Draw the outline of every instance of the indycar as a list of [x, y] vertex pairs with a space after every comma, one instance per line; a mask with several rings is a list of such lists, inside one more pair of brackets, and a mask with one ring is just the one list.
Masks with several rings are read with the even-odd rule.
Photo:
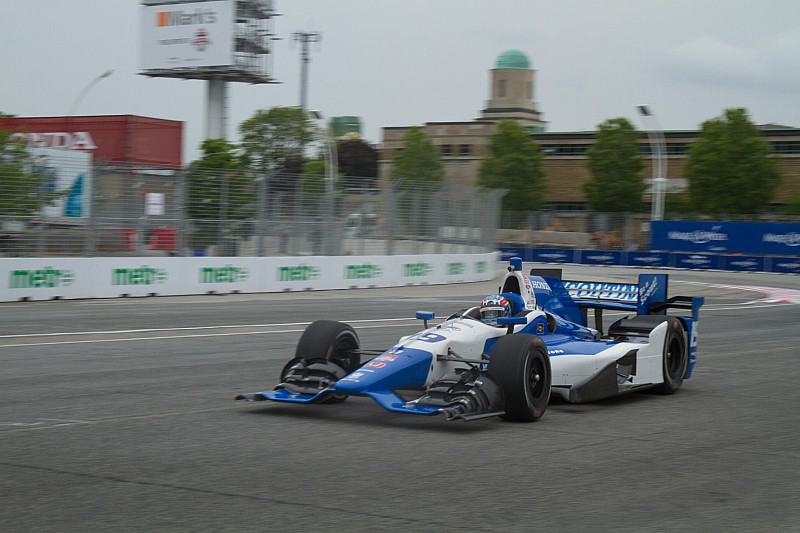
[[[667, 296], [668, 274], [640, 273], [637, 284], [603, 283], [563, 280], [561, 269], [534, 269], [527, 275], [522, 272], [522, 259], [515, 257], [511, 259], [497, 296], [509, 305], [511, 312], [490, 322], [483, 319], [478, 306], [460, 310], [438, 324], [432, 324], [434, 313], [418, 310], [415, 317], [423, 321], [424, 330], [401, 338], [389, 349], [362, 350], [356, 330], [344, 323], [324, 319], [310, 324], [302, 334], [293, 358], [284, 366], [274, 390], [240, 395], [236, 399], [304, 404], [344, 402], [349, 396], [367, 396], [390, 412], [424, 415], [442, 415], [448, 420], [472, 420], [494, 416], [513, 421], [536, 421], [544, 415], [552, 394], [572, 403], [588, 402], [645, 389], [657, 389], [666, 394], [674, 394], [691, 374], [696, 361], [699, 312], [705, 300], [701, 297]], [[627, 312], [603, 330], [603, 310]], [[589, 310], [594, 312], [593, 328], [589, 326]], [[667, 310], [681, 310], [680, 315], [668, 315]]]

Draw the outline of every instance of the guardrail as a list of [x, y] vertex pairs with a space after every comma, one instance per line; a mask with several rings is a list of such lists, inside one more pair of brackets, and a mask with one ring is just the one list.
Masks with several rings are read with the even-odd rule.
[[125, 257], [103, 258], [10, 258], [0, 260], [0, 301], [37, 300], [79, 298], [110, 298], [128, 296], [144, 296], [275, 292], [380, 287], [484, 281], [496, 278], [498, 253], [452, 255], [338, 256], [278, 257]]
[[688, 253], [628, 251], [604, 251], [600, 250], [504, 247], [499, 249], [501, 261], [506, 261], [515, 256], [520, 257], [527, 262], [580, 264], [588, 265], [625, 266], [660, 268], [765, 272], [793, 274], [800, 274], [800, 257], [744, 255], [731, 255]]

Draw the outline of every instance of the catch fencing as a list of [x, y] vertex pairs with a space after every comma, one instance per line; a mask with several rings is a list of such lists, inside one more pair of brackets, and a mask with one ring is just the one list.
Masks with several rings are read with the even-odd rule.
[[483, 253], [497, 250], [496, 234], [504, 191], [399, 181], [378, 185], [376, 178], [347, 178], [328, 181], [325, 176], [197, 170], [190, 167], [177, 171], [129, 169], [87, 165], [87, 161], [56, 160], [51, 156], [47, 162], [36, 166], [26, 182], [0, 169], [0, 180], [7, 185], [0, 192], [0, 206], [25, 204], [25, 209], [0, 209], [0, 257], [200, 256], [310, 256], [434, 254], [447, 253]]

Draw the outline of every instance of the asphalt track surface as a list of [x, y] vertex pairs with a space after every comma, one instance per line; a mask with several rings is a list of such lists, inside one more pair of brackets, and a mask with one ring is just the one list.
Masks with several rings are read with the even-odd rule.
[[[788, 275], [671, 272], [670, 294], [705, 295], [696, 372], [674, 396], [643, 393], [577, 406], [553, 399], [541, 421], [527, 424], [486, 419], [467, 423], [385, 412], [369, 399], [351, 398], [342, 405], [301, 406], [232, 401], [238, 393], [270, 389], [308, 321], [329, 317], [349, 322], [357, 329], [364, 347], [385, 348], [422, 326], [411, 318], [416, 309], [434, 310], [441, 317], [495, 292], [499, 281], [461, 285], [275, 294], [6, 303], [0, 305], [0, 531], [487, 531], [798, 531], [800, 520], [800, 359], [800, 305], [770, 303], [758, 292], [713, 287], [720, 284], [800, 289], [800, 278]], [[566, 267], [565, 278], [631, 281], [633, 270]]]

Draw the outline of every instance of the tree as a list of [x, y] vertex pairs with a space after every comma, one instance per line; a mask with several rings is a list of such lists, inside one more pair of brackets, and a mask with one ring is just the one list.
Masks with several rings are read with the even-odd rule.
[[337, 141], [338, 162], [341, 184], [346, 189], [359, 189], [372, 188], [376, 186], [378, 171], [378, 151], [368, 143], [359, 139], [345, 139]]
[[3, 192], [0, 196], [0, 213], [6, 220], [22, 219], [32, 216], [45, 204], [52, 198], [44, 197], [43, 176], [33, 171], [33, 162], [25, 141], [11, 139], [12, 132], [0, 131], [0, 178], [3, 184]]
[[482, 161], [479, 170], [478, 184], [487, 188], [506, 189], [510, 192], [503, 197], [503, 210], [507, 212], [537, 211], [544, 200], [545, 192], [544, 176], [541, 166], [543, 156], [537, 145], [532, 141], [524, 128], [515, 121], [505, 120], [498, 123], [497, 132], [491, 136], [490, 145], [491, 155]]
[[216, 219], [240, 218], [248, 215], [254, 201], [254, 194], [252, 189], [253, 179], [249, 173], [242, 171], [242, 166], [234, 145], [223, 139], [207, 139], [200, 145], [203, 153], [201, 158], [191, 163], [187, 170], [187, 211], [190, 219]]
[[239, 128], [241, 136], [242, 162], [247, 168], [260, 172], [265, 172], [278, 170], [291, 160], [302, 160], [305, 146], [312, 140], [317, 132], [313, 122], [301, 107], [274, 107], [268, 110], [262, 109], [256, 111], [253, 116], [242, 123]]
[[640, 134], [626, 118], [610, 119], [599, 125], [595, 143], [587, 150], [588, 166], [592, 177], [583, 185], [589, 207], [597, 211], [619, 213], [642, 211], [642, 195], [647, 187], [640, 174], [644, 163], [638, 152]]
[[419, 127], [410, 127], [404, 138], [404, 147], [394, 158], [390, 176], [391, 180], [402, 180], [408, 187], [412, 187], [416, 184], [422, 183], [429, 184], [440, 184], [444, 179], [444, 172], [438, 150]]
[[781, 177], [776, 161], [770, 158], [771, 149], [768, 143], [761, 138], [757, 129], [750, 121], [744, 108], [726, 109], [723, 116], [704, 122], [698, 139], [689, 146], [685, 172], [689, 185], [689, 193], [692, 205], [698, 211], [711, 214], [755, 214], [770, 201]]

